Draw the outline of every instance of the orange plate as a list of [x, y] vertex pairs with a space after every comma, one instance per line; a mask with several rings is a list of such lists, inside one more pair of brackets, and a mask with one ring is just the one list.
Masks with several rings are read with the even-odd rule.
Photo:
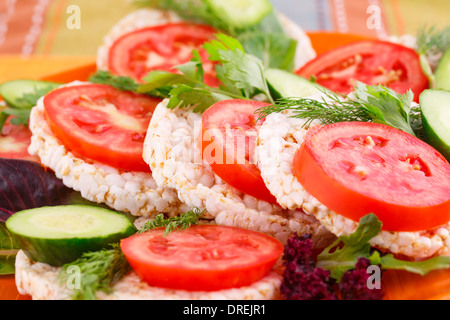
[[[385, 299], [394, 300], [450, 300], [450, 270], [439, 270], [431, 272], [425, 276], [421, 276], [403, 271], [397, 271], [392, 270], [385, 272], [383, 278], [383, 288], [385, 292]], [[336, 33], [317, 33], [309, 33], [313, 46], [318, 54], [322, 53], [337, 46], [368, 38], [362, 36]], [[90, 64], [79, 68], [73, 69], [67, 71], [42, 78], [42, 80], [60, 82], [64, 83], [77, 80], [84, 81], [96, 70], [95, 64]], [[31, 298], [27, 296], [21, 296], [17, 291], [14, 280], [14, 276], [0, 276], [0, 300], [20, 300]]]

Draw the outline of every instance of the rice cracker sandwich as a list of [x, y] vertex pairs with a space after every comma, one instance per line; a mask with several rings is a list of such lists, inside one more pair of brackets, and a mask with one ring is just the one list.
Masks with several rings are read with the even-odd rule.
[[[408, 122], [400, 120], [396, 123], [402, 130], [380, 123], [375, 123], [362, 106], [391, 107], [392, 113], [399, 112], [398, 105], [409, 111], [411, 99], [384, 88], [359, 84], [354, 94], [343, 100], [331, 93], [304, 98], [286, 100], [261, 112], [266, 118], [259, 131], [256, 150], [261, 175], [267, 187], [276, 198], [281, 207], [288, 209], [301, 209], [315, 217], [324, 227], [337, 236], [347, 236], [357, 228], [359, 220], [365, 215], [374, 213], [382, 223], [382, 231], [369, 242], [372, 246], [408, 259], [419, 260], [434, 256], [450, 254], [450, 174], [450, 166], [447, 160], [431, 146], [416, 137]], [[373, 100], [380, 95], [384, 100]], [[413, 103], [412, 108], [420, 107]]]
[[74, 82], [52, 91], [39, 100], [31, 112], [29, 127], [32, 133], [29, 153], [38, 157], [42, 165], [54, 171], [56, 176], [68, 187], [80, 192], [84, 198], [93, 202], [106, 204], [113, 209], [141, 217], [153, 217], [160, 213], [175, 215], [188, 209], [178, 198], [174, 190], [158, 187], [147, 164], [142, 160], [142, 150], [147, 127], [153, 112], [160, 100], [131, 92], [119, 90], [108, 85], [85, 82]]

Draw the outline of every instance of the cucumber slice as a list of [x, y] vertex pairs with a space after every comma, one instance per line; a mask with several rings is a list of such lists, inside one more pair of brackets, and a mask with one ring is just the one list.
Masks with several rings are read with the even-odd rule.
[[424, 132], [427, 142], [442, 154], [446, 159], [450, 161], [450, 91], [434, 89], [427, 89], [420, 94], [420, 103], [422, 115]]
[[320, 93], [327, 90], [325, 88], [302, 77], [290, 72], [284, 70], [278, 69], [266, 69], [265, 74], [267, 80], [269, 85], [269, 88], [274, 99], [296, 97], [300, 98], [309, 96]]
[[446, 50], [446, 51], [443, 55], [435, 71], [435, 86], [437, 89], [441, 89], [450, 90], [450, 48]]
[[272, 12], [273, 8], [271, 3], [267, 0], [205, 0], [207, 4], [214, 14], [222, 19], [228, 25], [235, 28], [246, 28], [257, 24], [263, 20], [266, 16]]
[[76, 260], [85, 252], [100, 250], [110, 244], [130, 236], [135, 233], [136, 229], [126, 216], [111, 210], [92, 206], [73, 205], [69, 206], [44, 207], [20, 211], [11, 216], [6, 222], [6, 227], [18, 242], [21, 248], [31, 260], [45, 263], [55, 266], [59, 266]]
[[38, 96], [42, 96], [46, 94], [50, 91], [62, 85], [61, 84], [52, 82], [33, 80], [13, 80], [4, 83], [0, 85], [0, 95], [3, 99], [10, 107], [24, 109], [31, 108], [35, 106], [20, 99], [25, 95], [23, 94], [32, 94], [36, 93]]

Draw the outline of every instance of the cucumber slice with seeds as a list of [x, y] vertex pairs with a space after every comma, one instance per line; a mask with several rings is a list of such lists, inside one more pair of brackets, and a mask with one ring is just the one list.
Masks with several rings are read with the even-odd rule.
[[124, 215], [107, 209], [92, 206], [72, 205], [68, 206], [44, 207], [20, 211], [11, 216], [6, 222], [6, 226], [18, 242], [21, 248], [31, 260], [45, 263], [55, 266], [59, 266], [76, 260], [85, 252], [100, 250], [109, 244], [117, 242], [135, 233], [136, 229], [129, 219]]
[[216, 16], [221, 18], [224, 22], [233, 27], [238, 28], [246, 28], [257, 24], [263, 20], [266, 16], [272, 12], [273, 8], [271, 3], [267, 0], [205, 0], [207, 4]]

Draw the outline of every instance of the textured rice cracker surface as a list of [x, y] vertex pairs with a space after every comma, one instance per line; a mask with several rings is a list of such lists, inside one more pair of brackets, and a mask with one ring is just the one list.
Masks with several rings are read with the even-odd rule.
[[[305, 191], [294, 175], [292, 165], [295, 153], [302, 143], [308, 128], [304, 126], [305, 120], [292, 118], [289, 112], [275, 114], [269, 115], [259, 131], [257, 142], [256, 153], [260, 170], [265, 183], [282, 207], [290, 209], [300, 208], [316, 217], [322, 225], [337, 236], [348, 235], [356, 229], [357, 223], [330, 210]], [[393, 232], [383, 231], [371, 240], [371, 244], [381, 249], [385, 249], [393, 253], [417, 259], [421, 259], [435, 255], [450, 255], [450, 224], [431, 230], [420, 232]], [[318, 125], [317, 121], [311, 125]]]

